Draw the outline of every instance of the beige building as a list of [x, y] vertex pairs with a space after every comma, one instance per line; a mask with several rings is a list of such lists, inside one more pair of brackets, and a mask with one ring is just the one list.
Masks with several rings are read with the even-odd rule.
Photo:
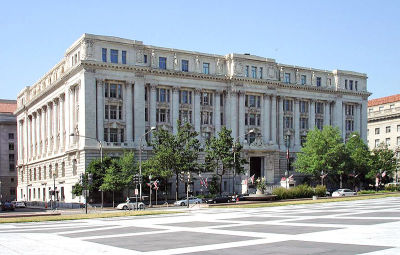
[[368, 145], [371, 150], [383, 143], [393, 150], [397, 150], [400, 145], [400, 94], [386, 97], [374, 99], [368, 101]]
[[[140, 41], [104, 36], [84, 34], [66, 51], [63, 59], [37, 82], [21, 91], [18, 96], [18, 108], [16, 112], [18, 121], [19, 153], [18, 169], [19, 175], [18, 196], [29, 200], [46, 201], [55, 183], [58, 198], [66, 202], [77, 202], [81, 200], [71, 195], [72, 186], [78, 181], [80, 174], [94, 157], [99, 157], [99, 141], [103, 144], [104, 153], [117, 157], [125, 149], [138, 150], [140, 138], [153, 126], [164, 127], [176, 133], [178, 120], [190, 122], [198, 133], [202, 142], [214, 135], [224, 126], [232, 130], [233, 137], [238, 137], [244, 145], [245, 155], [249, 160], [247, 175], [265, 176], [269, 184], [278, 183], [286, 170], [286, 139], [290, 139], [290, 152], [298, 152], [309, 129], [332, 125], [339, 127], [344, 137], [353, 131], [358, 131], [365, 141], [367, 136], [367, 99], [370, 94], [367, 90], [367, 76], [361, 73], [338, 70], [330, 71], [277, 63], [274, 59], [244, 54], [219, 55], [145, 45]], [[226, 175], [223, 181], [223, 192], [232, 192], [232, 176]], [[144, 158], [152, 151], [146, 144], [142, 153]], [[241, 190], [241, 178], [236, 178], [236, 190]], [[194, 190], [200, 190], [200, 183], [195, 181]], [[256, 132], [245, 136], [252, 128]], [[171, 179], [170, 192], [174, 192]]]
[[17, 125], [16, 116], [12, 114], [16, 109], [16, 100], [4, 100], [0, 99], [0, 201], [12, 201], [16, 199], [17, 177], [16, 165], [17, 163]]

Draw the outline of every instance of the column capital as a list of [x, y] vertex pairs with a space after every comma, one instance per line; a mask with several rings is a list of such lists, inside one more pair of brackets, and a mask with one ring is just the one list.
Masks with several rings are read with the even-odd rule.
[[196, 95], [201, 95], [199, 94], [203, 91], [201, 89], [197, 88], [195, 88], [194, 93]]
[[151, 83], [150, 86], [151, 91], [156, 91], [158, 84], [156, 83]]
[[105, 79], [96, 79], [97, 85], [102, 86], [103, 86], [104, 82], [105, 84]]
[[178, 86], [173, 86], [172, 89], [173, 94], [174, 93], [178, 93], [180, 89], [180, 87]]

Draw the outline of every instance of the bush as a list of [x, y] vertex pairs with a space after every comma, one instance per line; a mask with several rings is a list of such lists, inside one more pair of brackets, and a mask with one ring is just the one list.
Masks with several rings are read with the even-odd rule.
[[327, 192], [326, 186], [318, 185], [317, 185], [315, 189], [315, 195], [319, 196], [320, 197], [324, 197], [326, 196], [326, 192]]
[[277, 196], [277, 199], [281, 200], [282, 199], [287, 199], [292, 198], [294, 197], [289, 197], [289, 193], [288, 190], [282, 187], [277, 187], [279, 188], [275, 188], [272, 192], [272, 194]]
[[272, 192], [272, 194], [277, 196], [278, 199], [283, 199], [302, 198], [309, 198], [316, 194], [315, 193], [313, 189], [313, 188], [305, 184], [303, 184], [290, 189], [286, 189], [282, 187], [275, 188]]
[[385, 190], [391, 192], [400, 191], [400, 186], [398, 185], [390, 184], [386, 186], [385, 185]]

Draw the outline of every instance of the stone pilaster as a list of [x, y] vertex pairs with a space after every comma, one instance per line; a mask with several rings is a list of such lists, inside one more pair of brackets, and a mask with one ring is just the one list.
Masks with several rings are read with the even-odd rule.
[[46, 124], [47, 108], [46, 106], [42, 106], [41, 111], [41, 128], [42, 146], [41, 153], [42, 157], [45, 157], [46, 155], [47, 149], [46, 142], [47, 138], [46, 134]]
[[342, 106], [342, 99], [340, 96], [338, 99], [337, 97], [334, 103], [333, 112], [332, 118], [333, 116], [333, 126], [338, 127], [340, 131], [341, 129], [342, 131], [342, 113], [343, 115]]
[[309, 113], [310, 111], [309, 120], [309, 129], [312, 130], [314, 129], [315, 125], [315, 102], [314, 100], [310, 100], [310, 109]]
[[232, 137], [234, 138], [238, 137], [238, 95], [237, 97], [238, 93], [235, 91], [231, 91], [230, 96], [230, 108], [231, 112], [230, 113], [231, 123]]
[[35, 159], [37, 155], [37, 112], [33, 112], [32, 115], [32, 143], [33, 145], [32, 154]]
[[284, 131], [283, 118], [284, 118], [283, 103], [283, 97], [279, 97], [278, 99], [279, 115], [278, 117], [279, 121], [279, 135], [278, 133], [279, 139], [278, 138], [279, 143], [279, 146], [281, 149], [285, 147], [283, 131]]
[[271, 120], [271, 108], [270, 106], [271, 104], [269, 95], [265, 95], [261, 98], [263, 98], [262, 111], [262, 118], [261, 116], [262, 122], [262, 134], [264, 143], [266, 144], [270, 143], [270, 125], [272, 121]]
[[345, 109], [346, 104], [343, 104], [342, 107], [342, 127], [341, 125], [342, 135], [343, 141], [345, 141], [346, 135], [346, 124], [345, 119], [346, 121], [346, 114]]
[[60, 121], [60, 128], [59, 130], [60, 134], [60, 138], [59, 151], [62, 152], [64, 151], [65, 141], [65, 135], [66, 137], [65, 130], [65, 95], [63, 94], [61, 95], [60, 96], [60, 106], [59, 110], [60, 114], [59, 113]]
[[145, 135], [145, 127], [144, 104], [144, 96], [145, 91], [144, 86], [145, 85], [144, 81], [144, 77], [136, 77], [134, 87], [134, 110], [135, 114], [134, 115], [134, 140], [136, 145], [139, 145], [141, 136]]
[[52, 152], [55, 153], [58, 148], [58, 138], [57, 140], [58, 134], [58, 111], [59, 107], [58, 103], [58, 99], [57, 98], [53, 100], [53, 118], [52, 122], [53, 144], [53, 148]]
[[[177, 134], [178, 130], [177, 121], [179, 118], [179, 96], [180, 90], [179, 92], [179, 87], [173, 87], [172, 92], [172, 122], [171, 124], [173, 128], [173, 134]], [[193, 120], [194, 122], [194, 118], [192, 118]]]
[[156, 127], [157, 125], [156, 118], [157, 100], [157, 84], [151, 84], [150, 87], [149, 107], [151, 109], [148, 109], [149, 113], [150, 127]]
[[[100, 141], [104, 141], [104, 108], [105, 110], [104, 101], [104, 81], [102, 80], [98, 80], [97, 83], [97, 139]], [[127, 92], [126, 94], [122, 96], [129, 96]], [[128, 130], [127, 132], [127, 137], [128, 135]]]
[[196, 89], [194, 95], [195, 93], [194, 100], [194, 124], [195, 130], [199, 135], [199, 139], [201, 138], [200, 129], [201, 125], [200, 120], [201, 122], [201, 107], [200, 109], [201, 91], [198, 89]]
[[300, 112], [299, 105], [299, 101], [296, 97], [296, 99], [294, 99], [294, 115], [293, 117], [295, 134], [294, 135], [294, 148], [299, 150], [301, 142], [300, 141]]
[[330, 102], [328, 101], [323, 105], [325, 105], [324, 112], [324, 126], [328, 126], [331, 125], [330, 122]]
[[51, 103], [48, 103], [47, 106], [47, 139], [48, 141], [47, 146], [47, 150], [48, 156], [51, 153], [52, 149], [52, 118], [51, 114], [53, 109], [52, 108]]
[[237, 94], [239, 94], [239, 99], [238, 116], [239, 132], [237, 136], [240, 136], [239, 140], [242, 145], [245, 139], [245, 138], [244, 134], [248, 131], [245, 131], [245, 93], [242, 91], [241, 91]]
[[360, 113], [360, 117], [361, 121], [360, 126], [360, 131], [361, 137], [364, 141], [366, 144], [367, 140], [367, 126], [368, 122], [367, 117], [367, 111], [368, 103], [367, 99], [363, 99], [361, 106]]
[[215, 135], [219, 134], [218, 133], [221, 129], [221, 112], [220, 107], [221, 93], [220, 91], [216, 91], [215, 93], [215, 97], [214, 112], [215, 112], [214, 117], [215, 131]]
[[[128, 143], [132, 143], [133, 141], [133, 129], [134, 131], [133, 124], [133, 115], [134, 111], [132, 105], [132, 82], [127, 82], [126, 85], [126, 96], [125, 94], [126, 99], [125, 103], [126, 105], [125, 110], [126, 108], [126, 139]], [[104, 127], [103, 129], [103, 141], [104, 139]]]
[[271, 102], [271, 114], [270, 118], [271, 122], [271, 131], [270, 142], [272, 145], [276, 145], [277, 143], [277, 108], [277, 103], [276, 99], [277, 99], [275, 95], [272, 95]]
[[357, 104], [353, 107], [355, 107], [354, 118], [354, 131], [359, 132], [357, 133], [361, 134], [360, 129], [361, 115], [361, 111], [360, 113], [361, 108], [359, 104]]

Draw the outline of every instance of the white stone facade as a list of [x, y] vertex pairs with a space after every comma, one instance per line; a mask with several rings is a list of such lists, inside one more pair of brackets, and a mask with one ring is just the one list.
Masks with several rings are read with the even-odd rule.
[[[325, 125], [338, 126], [343, 132], [343, 138], [351, 131], [358, 131], [365, 141], [367, 136], [367, 75], [359, 73], [339, 70], [328, 71], [276, 63], [275, 60], [256, 56], [239, 54], [217, 55], [150, 46], [137, 41], [113, 37], [84, 34], [66, 51], [64, 59], [34, 85], [19, 92], [17, 113], [18, 127], [18, 169], [19, 173], [18, 198], [26, 196], [28, 200], [47, 201], [55, 180], [59, 198], [67, 202], [79, 202], [71, 194], [72, 187], [78, 180], [80, 175], [93, 157], [99, 157], [99, 146], [96, 140], [68, 136], [73, 133], [103, 141], [104, 153], [118, 156], [125, 148], [137, 151], [140, 137], [153, 126], [164, 127], [176, 133], [176, 120], [189, 121], [199, 133], [202, 141], [215, 134], [224, 126], [232, 130], [232, 137], [239, 137], [244, 146], [245, 154], [250, 160], [248, 175], [265, 176], [269, 184], [278, 183], [286, 168], [286, 149], [285, 136], [290, 135], [290, 152], [298, 152], [308, 129]], [[225, 176], [223, 188], [225, 192], [231, 192], [232, 176]], [[248, 137], [242, 135], [255, 128], [256, 133]], [[236, 190], [240, 190], [240, 178], [236, 178]], [[146, 146], [143, 158], [152, 149]], [[199, 183], [194, 183], [194, 189], [199, 190]]]

